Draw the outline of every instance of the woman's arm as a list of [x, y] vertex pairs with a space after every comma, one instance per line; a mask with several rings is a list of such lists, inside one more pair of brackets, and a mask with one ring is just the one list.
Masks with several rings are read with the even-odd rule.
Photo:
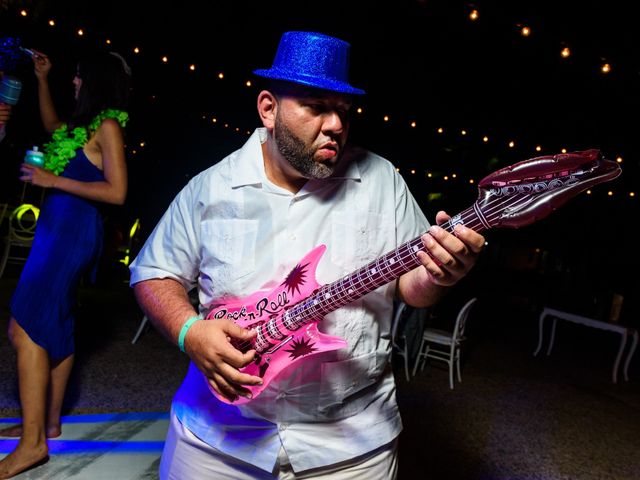
[[22, 175], [20, 179], [45, 188], [55, 188], [90, 200], [113, 204], [122, 205], [126, 199], [128, 178], [125, 157], [123, 132], [117, 121], [113, 119], [105, 119], [96, 132], [95, 139], [97, 145], [101, 152], [103, 169], [105, 180], [96, 182], [83, 182], [56, 175], [44, 169], [27, 164], [21, 166]]
[[34, 65], [34, 69], [38, 82], [38, 90], [39, 106], [41, 118], [44, 127], [47, 132], [51, 133], [57, 129], [62, 123], [59, 118], [55, 109], [48, 82], [48, 75], [52, 65], [48, 57], [42, 53], [34, 51], [33, 59]]

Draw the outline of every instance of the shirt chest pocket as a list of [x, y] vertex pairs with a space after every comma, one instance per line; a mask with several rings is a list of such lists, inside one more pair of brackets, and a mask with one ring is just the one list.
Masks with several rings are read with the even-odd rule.
[[386, 252], [390, 226], [386, 215], [377, 214], [363, 211], [354, 210], [347, 212], [331, 212], [331, 258], [333, 263], [349, 271], [354, 270], [377, 258]]
[[203, 249], [201, 271], [211, 278], [216, 287], [232, 290], [235, 282], [255, 270], [255, 261], [258, 220], [232, 219], [223, 219], [219, 220], [206, 220], [201, 223], [201, 234]]

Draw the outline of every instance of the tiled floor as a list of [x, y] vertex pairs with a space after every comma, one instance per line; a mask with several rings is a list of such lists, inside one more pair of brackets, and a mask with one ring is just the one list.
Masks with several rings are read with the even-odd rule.
[[[72, 480], [130, 480], [157, 479], [159, 460], [168, 426], [168, 413], [116, 413], [108, 414], [75, 415], [63, 417], [63, 433], [59, 438], [49, 440], [50, 458], [47, 464], [13, 477], [19, 480], [23, 479]], [[18, 439], [0, 439], [0, 459], [15, 448]], [[18, 423], [20, 419], [0, 418], [0, 424]]]
[[[450, 390], [447, 369], [433, 362], [406, 382], [401, 362], [396, 363], [397, 395], [405, 429], [400, 436], [398, 480], [444, 479], [449, 480], [639, 480], [640, 464], [637, 447], [640, 436], [640, 411], [639, 352], [629, 364], [629, 381], [620, 378], [614, 385], [610, 373], [620, 340], [610, 332], [564, 323], [560, 324], [552, 354], [533, 356], [538, 340], [538, 311], [498, 302], [494, 294], [484, 292], [469, 321], [462, 368], [463, 381]], [[128, 288], [86, 287], [80, 291], [76, 337], [77, 356], [65, 403], [63, 436], [50, 442], [52, 454], [49, 463], [14, 478], [46, 480], [102, 480], [156, 479], [171, 399], [185, 373], [189, 359], [150, 326], [133, 346], [131, 342], [143, 317]], [[16, 279], [0, 278], [0, 426], [18, 421], [19, 407], [14, 353], [6, 337], [9, 297]], [[15, 440], [0, 440], [0, 457], [15, 447]]]

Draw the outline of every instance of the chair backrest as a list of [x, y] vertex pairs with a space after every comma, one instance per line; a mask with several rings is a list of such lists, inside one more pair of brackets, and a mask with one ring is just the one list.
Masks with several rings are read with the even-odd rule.
[[461, 341], [464, 337], [464, 333], [467, 319], [471, 310], [473, 306], [477, 300], [477, 297], [473, 297], [465, 303], [458, 313], [453, 333], [453, 342], [455, 343]]
[[33, 240], [37, 221], [40, 212], [38, 208], [31, 204], [22, 204], [12, 211], [9, 221], [9, 241], [15, 240], [24, 242]]
[[139, 237], [141, 228], [140, 219], [136, 218], [129, 231], [128, 235], [128, 239], [126, 244], [121, 250], [123, 257], [120, 259], [118, 261], [128, 267], [132, 259], [132, 255], [134, 247], [134, 245], [137, 241]]

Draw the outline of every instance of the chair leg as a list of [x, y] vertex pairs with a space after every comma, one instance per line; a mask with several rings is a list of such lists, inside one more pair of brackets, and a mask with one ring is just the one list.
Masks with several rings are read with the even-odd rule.
[[408, 351], [406, 347], [406, 345], [403, 352], [404, 364], [405, 376], [407, 381], [411, 380], [410, 379], [409, 371], [408, 358]]
[[[423, 358], [425, 358], [424, 353], [422, 350], [424, 347], [424, 337], [420, 342], [420, 348], [418, 348], [418, 353], [416, 356], [416, 360], [414, 364], [413, 365], [413, 374], [415, 377], [415, 375], [418, 370], [418, 365]], [[424, 359], [422, 363], [424, 369]]]
[[2, 263], [0, 267], [0, 278], [1, 278], [4, 272], [9, 254], [10, 246], [10, 242], [7, 241], [4, 251], [2, 261]]
[[452, 359], [448, 362], [449, 366], [449, 377], [450, 389], [454, 390], [454, 379], [453, 377], [454, 363]]
[[452, 345], [448, 362], [449, 368], [449, 377], [450, 389], [454, 389], [454, 369], [456, 364], [457, 356], [457, 350], [455, 346], [456, 345]]
[[148, 321], [148, 319], [146, 315], [143, 318], [137, 331], [131, 342], [131, 344], [135, 344], [138, 339], [140, 336]]
[[462, 381], [461, 379], [460, 360], [460, 354], [461, 353], [457, 352], [456, 364], [457, 368], [457, 374], [458, 380], [461, 384]]

